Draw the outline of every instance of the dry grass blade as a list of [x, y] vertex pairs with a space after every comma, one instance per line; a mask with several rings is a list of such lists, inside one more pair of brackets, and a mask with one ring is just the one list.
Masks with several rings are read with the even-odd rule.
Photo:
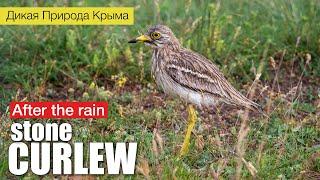
[[199, 149], [200, 153], [203, 149], [205, 144], [204, 142], [204, 139], [202, 135], [200, 135], [196, 137], [196, 140], [195, 145], [198, 151]]
[[152, 151], [156, 158], [158, 158], [159, 154], [158, 147], [157, 143], [155, 139], [152, 139]]
[[255, 177], [256, 177], [257, 172], [258, 172], [254, 166], [253, 167], [252, 163], [247, 161], [243, 158], [242, 157], [242, 161], [245, 165], [249, 171], [252, 176]]
[[[239, 180], [240, 178], [241, 180], [241, 174], [243, 163], [245, 152], [246, 150], [245, 145], [247, 141], [246, 137], [250, 129], [248, 126], [249, 114], [249, 109], [246, 109], [244, 113], [240, 116], [242, 120], [240, 129], [238, 135], [237, 139], [238, 139], [236, 146], [236, 153], [238, 156], [237, 162], [235, 179]], [[261, 74], [262, 73], [258, 72], [248, 93], [249, 94], [249, 98], [250, 100], [253, 96], [254, 95], [257, 84], [257, 80], [258, 82], [261, 75]], [[251, 172], [250, 168], [249, 171]]]
[[154, 131], [154, 137], [159, 147], [160, 152], [164, 151], [163, 150], [163, 140], [160, 134], [156, 131]]
[[159, 155], [159, 154], [163, 152], [163, 140], [160, 134], [158, 133], [156, 127], [153, 132], [152, 147], [153, 154], [154, 154], [157, 159]]
[[139, 162], [139, 163], [136, 168], [137, 172], [142, 174], [145, 178], [146, 179], [148, 180], [151, 179], [150, 176], [150, 170], [149, 165], [147, 160], [143, 158], [141, 158]]

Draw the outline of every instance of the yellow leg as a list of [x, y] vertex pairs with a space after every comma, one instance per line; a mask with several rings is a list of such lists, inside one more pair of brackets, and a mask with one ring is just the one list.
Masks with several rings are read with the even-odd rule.
[[190, 140], [191, 134], [197, 119], [196, 112], [192, 105], [189, 105], [188, 108], [188, 125], [186, 133], [182, 147], [180, 151], [180, 156], [183, 156], [187, 154], [189, 150]]

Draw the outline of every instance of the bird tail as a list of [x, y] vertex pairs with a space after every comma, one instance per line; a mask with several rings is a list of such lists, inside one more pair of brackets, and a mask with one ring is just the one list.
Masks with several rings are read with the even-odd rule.
[[262, 106], [259, 104], [248, 99], [246, 103], [245, 102], [244, 107], [249, 109], [253, 111], [256, 111], [260, 113], [267, 118], [269, 118], [269, 117], [263, 110]]

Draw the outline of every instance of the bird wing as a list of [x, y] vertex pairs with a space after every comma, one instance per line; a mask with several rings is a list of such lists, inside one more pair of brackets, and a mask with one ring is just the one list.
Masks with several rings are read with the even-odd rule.
[[246, 107], [255, 106], [253, 107], [260, 106], [248, 99], [235, 89], [226, 79], [216, 66], [207, 59], [199, 54], [185, 49], [182, 53], [176, 54], [171, 55], [167, 62], [165, 70], [170, 77], [177, 83], [184, 87], [188, 88], [201, 93], [207, 93], [213, 95], [213, 96], [222, 98], [227, 103], [242, 105]]

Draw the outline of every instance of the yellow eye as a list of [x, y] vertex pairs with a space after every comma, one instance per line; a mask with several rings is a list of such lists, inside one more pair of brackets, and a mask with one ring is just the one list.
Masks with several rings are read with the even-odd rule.
[[160, 33], [156, 32], [152, 32], [154, 33], [151, 33], [151, 38], [155, 40], [160, 38], [161, 37]]

